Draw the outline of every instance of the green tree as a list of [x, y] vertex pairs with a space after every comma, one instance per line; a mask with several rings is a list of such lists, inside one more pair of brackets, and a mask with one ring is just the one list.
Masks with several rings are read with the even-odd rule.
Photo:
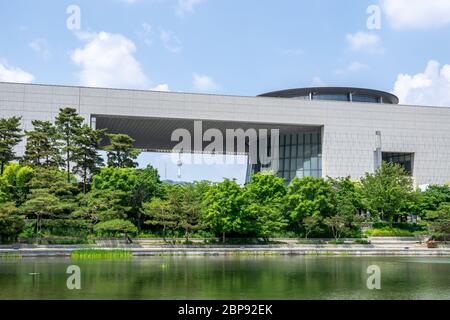
[[357, 215], [355, 216], [354, 216], [351, 223], [353, 227], [354, 227], [358, 230], [360, 238], [361, 236], [362, 238], [364, 229], [369, 227], [371, 224], [371, 220], [369, 216], [363, 215]]
[[133, 147], [134, 139], [129, 136], [125, 134], [106, 134], [110, 141], [110, 145], [109, 145], [104, 148], [107, 152], [107, 166], [115, 168], [134, 168], [138, 166], [138, 163], [135, 161], [139, 155], [140, 151]]
[[36, 166], [59, 167], [62, 163], [62, 161], [59, 149], [61, 146], [58, 140], [57, 129], [51, 122], [35, 120], [31, 122], [35, 129], [31, 131], [25, 131], [26, 139], [26, 147], [23, 159], [24, 162], [32, 166]]
[[345, 216], [341, 214], [336, 214], [336, 215], [329, 217], [328, 217], [324, 219], [324, 224], [328, 226], [331, 230], [334, 237], [336, 241], [340, 241], [339, 240], [346, 231], [348, 231], [348, 218]]
[[202, 205], [202, 190], [198, 190], [199, 186], [201, 188], [204, 186], [200, 184], [189, 184], [181, 188], [182, 196], [182, 203], [181, 210], [179, 214], [180, 218], [179, 226], [184, 230], [186, 241], [188, 244], [191, 232], [194, 231], [200, 230], [205, 228], [205, 224], [204, 226], [201, 215]]
[[148, 225], [161, 226], [162, 228], [162, 234], [164, 242], [167, 242], [166, 237], [167, 230], [173, 230], [177, 228], [179, 220], [179, 217], [173, 213], [171, 204], [169, 200], [165, 200], [158, 198], [154, 198], [149, 202], [143, 203], [143, 212], [147, 218], [144, 223]]
[[222, 240], [225, 244], [226, 233], [241, 233], [245, 232], [248, 226], [248, 221], [245, 217], [243, 211], [244, 198], [242, 188], [233, 180], [225, 179], [224, 181], [211, 187], [205, 195], [203, 207], [203, 213], [205, 221], [217, 232], [222, 234]]
[[287, 209], [290, 215], [290, 218], [300, 226], [306, 217], [315, 216], [324, 218], [332, 215], [335, 211], [331, 184], [323, 179], [310, 177], [303, 177], [302, 179], [294, 178], [288, 187], [286, 199]]
[[11, 118], [1, 118], [0, 121], [0, 175], [3, 174], [4, 168], [7, 163], [13, 160], [16, 160], [16, 155], [14, 149], [16, 145], [20, 142], [23, 136], [21, 132], [21, 117], [13, 117]]
[[33, 176], [33, 169], [27, 166], [22, 166], [16, 163], [11, 163], [5, 166], [3, 174], [0, 179], [3, 181], [0, 184], [0, 191], [3, 195], [4, 201], [13, 201], [18, 205], [22, 204], [25, 200], [29, 191], [29, 183]]
[[103, 159], [98, 151], [100, 149], [101, 137], [105, 130], [93, 130], [88, 125], [84, 125], [79, 129], [77, 130], [77, 134], [74, 138], [74, 144], [75, 148], [74, 150], [73, 161], [75, 164], [73, 168], [73, 173], [78, 175], [82, 178], [83, 192], [87, 193], [87, 186], [90, 182], [93, 175], [98, 172], [103, 164]]
[[67, 178], [65, 172], [55, 168], [36, 167], [33, 171], [33, 174], [27, 185], [28, 189], [32, 192], [34, 190], [47, 190], [48, 193], [54, 195], [60, 200], [62, 204], [66, 204], [66, 213], [70, 213], [74, 205], [75, 198], [79, 192], [76, 179], [72, 174], [70, 177], [70, 182], [67, 182]]
[[320, 216], [310, 216], [303, 219], [303, 226], [305, 230], [305, 239], [309, 239], [308, 238], [311, 233], [317, 233], [322, 231], [321, 225], [322, 219]]
[[84, 120], [84, 118], [80, 116], [74, 108], [62, 108], [57, 116], [55, 120], [55, 124], [57, 129], [58, 136], [61, 142], [63, 158], [65, 165], [67, 177], [67, 182], [70, 182], [71, 178], [71, 163], [76, 160], [74, 156], [78, 150], [75, 141]]
[[78, 198], [78, 208], [73, 213], [73, 217], [90, 220], [94, 224], [105, 221], [114, 220], [122, 220], [127, 218], [127, 214], [131, 208], [125, 205], [124, 202], [125, 193], [117, 190], [93, 190], [85, 194], [81, 194]]
[[450, 186], [448, 185], [438, 186], [440, 185], [431, 185], [426, 191], [421, 193], [420, 200], [420, 206], [423, 211], [435, 211], [444, 203], [450, 203]]
[[142, 208], [143, 203], [148, 202], [155, 197], [161, 197], [163, 193], [163, 187], [157, 170], [150, 165], [143, 169], [137, 170], [137, 174], [132, 191], [132, 205], [137, 225], [139, 231], [141, 231], [142, 217], [143, 213]]
[[98, 224], [94, 226], [94, 231], [97, 233], [102, 234], [106, 234], [110, 235], [111, 234], [115, 235], [119, 233], [123, 233], [127, 238], [129, 233], [137, 233], [137, 229], [134, 224], [127, 220], [119, 219], [113, 219], [115, 220], [110, 220], [98, 223]]
[[438, 237], [442, 237], [446, 241], [448, 236], [450, 236], [450, 202], [448, 203], [442, 203], [436, 211], [428, 211], [426, 217], [429, 222], [429, 225], [433, 235]]
[[36, 236], [40, 236], [42, 228], [42, 220], [45, 218], [54, 218], [65, 210], [65, 206], [60, 203], [60, 199], [53, 194], [49, 193], [49, 189], [34, 189], [28, 197], [28, 200], [22, 205], [21, 209], [23, 213], [29, 216], [36, 218], [35, 232]]
[[18, 235], [21, 233], [24, 228], [25, 224], [24, 217], [20, 213], [19, 209], [15, 205], [14, 203], [10, 202], [6, 203], [0, 205], [0, 243], [3, 241], [16, 240]]
[[413, 190], [413, 183], [412, 178], [400, 165], [383, 162], [381, 168], [373, 174], [366, 174], [361, 181], [361, 187], [362, 201], [371, 214], [376, 214], [383, 220], [387, 220], [392, 223], [395, 216], [401, 213], [402, 208], [406, 207], [408, 202], [411, 198]]
[[286, 190], [284, 180], [278, 177], [272, 172], [263, 172], [254, 175], [251, 182], [246, 185], [244, 192], [245, 203], [244, 208], [245, 216], [249, 218], [250, 224], [247, 230], [251, 230], [263, 238], [268, 243], [269, 237], [281, 231], [287, 226], [288, 222], [283, 215], [283, 207], [285, 200]]
[[361, 197], [357, 183], [351, 181], [350, 177], [345, 178], [335, 179], [328, 179], [331, 184], [334, 195], [335, 209], [337, 213], [347, 217], [350, 221], [362, 208]]
[[92, 190], [113, 190], [125, 192], [129, 198], [131, 198], [135, 188], [138, 175], [138, 171], [130, 168], [117, 168], [107, 167], [101, 169], [100, 172], [93, 177]]

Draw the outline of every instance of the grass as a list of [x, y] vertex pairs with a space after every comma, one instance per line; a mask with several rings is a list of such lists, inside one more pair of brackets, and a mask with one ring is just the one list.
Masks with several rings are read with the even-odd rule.
[[21, 259], [22, 257], [21, 253], [17, 252], [2, 252], [4, 253], [0, 253], [0, 259]]
[[71, 252], [71, 259], [82, 260], [99, 260], [120, 259], [128, 259], [132, 257], [132, 253], [130, 250], [118, 249], [77, 249]]
[[313, 252], [307, 252], [306, 251], [305, 256], [334, 256], [338, 254], [339, 253], [337, 253], [326, 251], [322, 252], [317, 251]]
[[414, 236], [413, 232], [411, 232], [411, 231], [393, 227], [381, 227], [383, 228], [378, 228], [370, 229], [366, 231], [366, 235], [374, 237], [405, 237]]

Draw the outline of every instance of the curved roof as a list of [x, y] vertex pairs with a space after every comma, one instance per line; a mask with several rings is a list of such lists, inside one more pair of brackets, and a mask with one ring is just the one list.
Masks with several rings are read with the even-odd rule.
[[397, 96], [387, 92], [377, 90], [361, 88], [345, 87], [313, 87], [309, 88], [299, 88], [276, 91], [271, 92], [258, 95], [264, 97], [294, 98], [301, 97], [305, 97], [311, 95], [343, 95], [348, 94], [365, 96], [377, 98], [382, 98], [383, 103], [394, 104], [398, 104], [399, 100]]

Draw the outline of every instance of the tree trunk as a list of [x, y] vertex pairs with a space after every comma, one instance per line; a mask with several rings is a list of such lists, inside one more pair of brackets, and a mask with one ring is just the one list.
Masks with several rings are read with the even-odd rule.
[[142, 229], [140, 228], [142, 228], [141, 223], [141, 217], [142, 215], [140, 210], [138, 210], [137, 223], [138, 232], [140, 233]]
[[[69, 150], [66, 151], [67, 171], [67, 180], [69, 184], [70, 182], [70, 154]], [[68, 148], [70, 143], [69, 139], [67, 139], [66, 142], [66, 147]]]
[[164, 243], [167, 243], [166, 239], [165, 232], [166, 227], [164, 225], [163, 230], [163, 239]]
[[225, 243], [225, 232], [223, 232], [222, 237], [222, 241], [224, 245]]
[[83, 178], [83, 193], [86, 194], [87, 175], [87, 170], [86, 159], [86, 155], [84, 159]]
[[0, 167], [1, 167], [0, 170], [0, 174], [3, 175], [4, 167], [4, 163], [2, 160]]

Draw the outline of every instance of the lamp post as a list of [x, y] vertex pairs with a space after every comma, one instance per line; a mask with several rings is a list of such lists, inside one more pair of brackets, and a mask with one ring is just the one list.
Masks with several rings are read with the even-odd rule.
[[381, 131], [376, 131], [376, 139], [375, 162], [375, 171], [379, 170], [381, 168], [382, 162], [382, 140]]
[[181, 153], [179, 153], [179, 160], [177, 162], [178, 172], [177, 177], [178, 175], [178, 179], [181, 179], [182, 175], [182, 168], [183, 164], [181, 158]]

